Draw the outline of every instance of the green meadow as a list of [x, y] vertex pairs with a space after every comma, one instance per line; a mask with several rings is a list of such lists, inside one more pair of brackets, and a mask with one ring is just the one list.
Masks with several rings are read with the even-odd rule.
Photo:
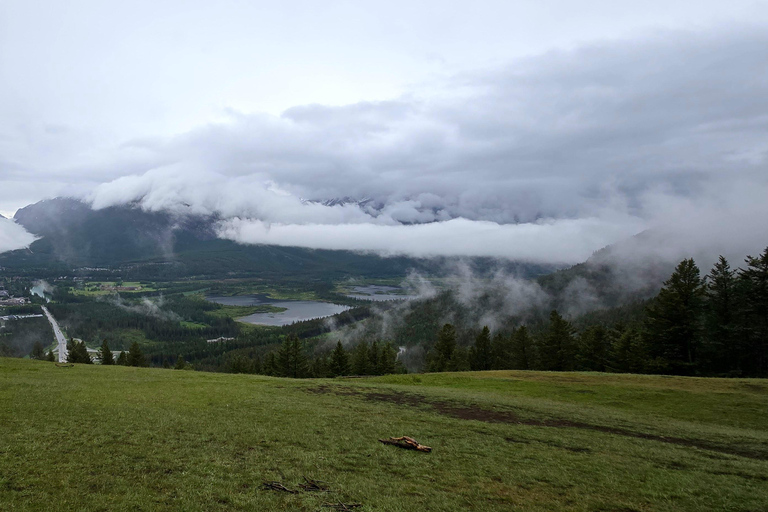
[[[353, 510], [412, 511], [546, 511], [755, 511], [768, 509], [768, 380], [736, 380], [604, 374], [502, 371], [477, 373], [406, 375], [359, 379], [293, 380], [255, 376], [94, 365], [58, 367], [52, 363], [0, 358], [0, 510], [154, 511], [159, 510], [333, 510], [327, 504], [362, 504]], [[433, 448], [430, 454], [380, 444], [377, 439], [405, 435]], [[299, 487], [306, 479], [321, 481], [327, 492], [310, 492]], [[294, 493], [265, 489], [264, 482], [279, 482]]]

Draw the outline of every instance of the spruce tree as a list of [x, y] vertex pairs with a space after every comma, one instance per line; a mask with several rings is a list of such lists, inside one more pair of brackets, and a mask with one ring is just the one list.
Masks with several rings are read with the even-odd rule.
[[647, 311], [646, 329], [647, 339], [653, 354], [660, 361], [666, 361], [669, 370], [675, 373], [690, 374], [695, 372], [698, 361], [698, 353], [702, 337], [705, 286], [699, 270], [693, 259], [685, 259], [678, 265], [669, 280], [665, 282], [663, 287]]
[[380, 353], [379, 344], [378, 340], [374, 340], [371, 345], [369, 349], [369, 363], [368, 365], [369, 369], [369, 373], [373, 375], [381, 375]]
[[45, 359], [45, 354], [43, 346], [40, 341], [36, 341], [33, 346], [30, 356], [33, 359], [41, 360]]
[[722, 255], [709, 273], [706, 285], [706, 306], [705, 310], [706, 344], [703, 355], [706, 360], [708, 369], [715, 372], [731, 372], [738, 373], [742, 362], [739, 357], [741, 336], [739, 332], [737, 321], [739, 315], [738, 292], [739, 288], [735, 273], [725, 258]]
[[127, 366], [142, 367], [148, 366], [148, 363], [138, 343], [139, 342], [133, 342], [129, 349], [127, 356]]
[[371, 370], [369, 364], [370, 361], [369, 356], [369, 348], [367, 343], [364, 341], [358, 344], [352, 351], [352, 370], [355, 375], [369, 375]]
[[744, 293], [744, 312], [743, 331], [746, 335], [747, 343], [744, 356], [749, 363], [746, 369], [749, 375], [755, 377], [768, 377], [768, 247], [759, 257], [748, 256], [746, 259], [747, 267], [740, 272], [740, 279]]
[[71, 363], [92, 364], [93, 362], [87, 351], [87, 347], [83, 341], [76, 341], [71, 338], [67, 345], [67, 362]]
[[511, 336], [506, 336], [501, 333], [497, 333], [493, 338], [491, 343], [492, 365], [492, 369], [497, 370], [504, 370], [512, 368], [511, 343]]
[[127, 366], [128, 364], [127, 356], [125, 351], [121, 351], [117, 358], [116, 363], [118, 365]]
[[277, 363], [279, 375], [284, 377], [299, 378], [303, 378], [307, 376], [309, 368], [307, 358], [304, 352], [302, 344], [298, 337], [295, 333], [291, 333], [286, 338], [277, 355]]
[[428, 371], [433, 372], [442, 372], [448, 370], [449, 363], [453, 357], [453, 353], [456, 348], [456, 332], [454, 326], [446, 322], [437, 334], [437, 341], [433, 349], [430, 353], [428, 367]]
[[580, 335], [578, 339], [578, 348], [577, 361], [579, 370], [605, 372], [607, 367], [608, 357], [610, 346], [610, 342], [606, 328], [601, 325], [591, 325], [584, 330]]
[[553, 310], [550, 314], [550, 321], [547, 329], [543, 334], [541, 341], [540, 359], [543, 370], [567, 371], [573, 369], [576, 350], [573, 332], [573, 328], [557, 311]]
[[182, 355], [178, 355], [174, 368], [176, 370], [182, 370], [186, 369], [187, 365], [186, 361]]
[[511, 369], [529, 370], [533, 368], [533, 341], [527, 329], [524, 325], [514, 331], [511, 338], [510, 354], [511, 360]]
[[56, 360], [53, 352], [51, 351], [53, 350], [49, 350], [46, 359], [50, 362], [55, 362]]
[[331, 375], [335, 377], [348, 375], [351, 373], [351, 369], [348, 355], [341, 342], [342, 341], [338, 341], [336, 346], [331, 355], [330, 370]]
[[108, 344], [107, 339], [104, 339], [100, 351], [101, 365], [114, 365], [115, 363], [112, 352], [109, 348]]
[[488, 327], [484, 326], [480, 333], [476, 338], [474, 347], [471, 350], [471, 368], [475, 371], [483, 371], [491, 369], [492, 359], [490, 332]]
[[378, 375], [385, 375], [395, 373], [396, 369], [397, 352], [392, 345], [388, 341], [382, 348], [380, 353]]

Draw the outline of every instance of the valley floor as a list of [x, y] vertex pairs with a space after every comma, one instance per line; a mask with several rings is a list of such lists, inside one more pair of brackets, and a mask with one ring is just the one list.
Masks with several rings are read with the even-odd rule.
[[[497, 371], [477, 373], [408, 375], [358, 379], [294, 380], [255, 376], [94, 365], [61, 368], [52, 363], [0, 358], [0, 510], [333, 510], [324, 504], [361, 503], [359, 510], [409, 511], [508, 510], [641, 511], [764, 510], [768, 501], [768, 380], [735, 380], [604, 374]], [[408, 451], [378, 443], [379, 438], [405, 435], [434, 448], [430, 454]], [[306, 478], [325, 482], [331, 492], [308, 492], [299, 488]], [[301, 492], [293, 494], [261, 488], [269, 480]]]

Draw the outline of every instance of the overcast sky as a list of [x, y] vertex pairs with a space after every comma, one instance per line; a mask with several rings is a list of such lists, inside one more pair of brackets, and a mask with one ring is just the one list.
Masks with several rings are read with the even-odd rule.
[[[63, 194], [87, 198], [97, 208], [138, 200], [144, 208], [221, 215], [221, 235], [243, 242], [370, 250], [383, 253], [485, 255], [553, 262], [577, 262], [604, 245], [651, 227], [679, 223], [706, 240], [715, 221], [726, 240], [748, 250], [768, 244], [768, 223], [749, 219], [768, 219], [768, 4], [762, 1], [649, 0], [644, 2], [540, 0], [534, 1], [243, 1], [5, 1], [0, 4], [0, 213], [8, 216], [29, 203]], [[0, 251], [30, 243], [28, 235], [0, 219]], [[301, 200], [341, 197], [373, 198], [365, 209], [347, 205], [328, 208]]]

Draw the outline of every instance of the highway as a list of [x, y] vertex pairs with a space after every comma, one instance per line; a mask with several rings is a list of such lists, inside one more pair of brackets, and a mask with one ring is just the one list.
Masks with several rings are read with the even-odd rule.
[[53, 329], [58, 345], [58, 361], [62, 363], [66, 362], [67, 356], [67, 344], [66, 339], [63, 334], [57, 322], [53, 316], [44, 305], [42, 309], [49, 321]]

